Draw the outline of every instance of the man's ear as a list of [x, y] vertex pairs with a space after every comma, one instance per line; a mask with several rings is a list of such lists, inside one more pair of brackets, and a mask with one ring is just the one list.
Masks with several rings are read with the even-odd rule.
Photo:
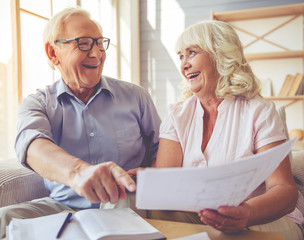
[[58, 65], [59, 63], [59, 61], [56, 55], [56, 53], [54, 48], [48, 41], [45, 45], [45, 51], [49, 60], [55, 65]]

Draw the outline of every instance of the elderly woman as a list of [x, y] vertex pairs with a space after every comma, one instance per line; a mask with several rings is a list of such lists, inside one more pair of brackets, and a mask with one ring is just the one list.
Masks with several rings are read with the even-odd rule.
[[[261, 97], [259, 85], [257, 80], [244, 56], [241, 43], [233, 28], [226, 23], [218, 21], [205, 21], [191, 26], [184, 31], [177, 41], [176, 50], [181, 61], [180, 70], [187, 83], [186, 93], [188, 99], [170, 106], [168, 115], [164, 119], [160, 128], [160, 143], [155, 164], [156, 168], [171, 167], [204, 167], [222, 165], [249, 155], [257, 154], [280, 144], [286, 140], [286, 135], [283, 124], [276, 111], [274, 104]], [[303, 239], [302, 231], [303, 215], [295, 208], [297, 199], [297, 188], [293, 180], [289, 160], [287, 156], [280, 165], [254, 193], [244, 202], [240, 206], [234, 207], [223, 206], [216, 210], [204, 209], [197, 214], [193, 213], [166, 211], [151, 211], [152, 217], [170, 220], [176, 220], [206, 224], [226, 233], [235, 233], [247, 227], [254, 230], [284, 233], [286, 239]], [[292, 220], [285, 216], [293, 211]]]

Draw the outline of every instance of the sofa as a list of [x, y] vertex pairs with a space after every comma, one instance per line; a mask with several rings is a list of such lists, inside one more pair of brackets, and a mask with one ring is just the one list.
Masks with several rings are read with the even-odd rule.
[[39, 175], [33, 171], [26, 168], [19, 163], [16, 158], [10, 158], [12, 159], [0, 160], [0, 207], [15, 204], [26, 201], [32, 200], [32, 199], [44, 197], [49, 195], [47, 191], [44, 186], [43, 178]]

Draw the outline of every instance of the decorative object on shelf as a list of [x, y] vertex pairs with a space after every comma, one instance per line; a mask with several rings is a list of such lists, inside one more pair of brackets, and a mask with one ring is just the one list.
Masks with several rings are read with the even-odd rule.
[[298, 72], [294, 78], [292, 85], [288, 94], [288, 96], [295, 96], [301, 84], [303, 78], [303, 74], [299, 73]]
[[288, 74], [285, 79], [282, 86], [280, 91], [278, 95], [280, 97], [284, 97], [288, 96], [288, 94], [290, 90], [294, 80], [295, 76], [294, 76], [290, 74]]
[[304, 93], [304, 73], [300, 84], [299, 85], [298, 89], [295, 95], [302, 95], [303, 97]]
[[278, 97], [293, 97], [297, 95], [303, 95], [304, 81], [304, 74], [298, 73], [295, 75], [288, 74], [285, 79], [282, 86], [280, 91], [278, 95]]
[[294, 129], [289, 132], [289, 137], [292, 138], [298, 138], [298, 141], [300, 141], [304, 139], [304, 130], [300, 129]]
[[262, 80], [260, 81], [261, 85], [261, 95], [264, 97], [271, 97], [273, 94], [272, 83], [271, 79], [265, 79], [267, 80]]

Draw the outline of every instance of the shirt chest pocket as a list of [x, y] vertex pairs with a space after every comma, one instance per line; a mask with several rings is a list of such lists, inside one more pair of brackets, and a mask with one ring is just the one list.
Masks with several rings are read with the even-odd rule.
[[136, 124], [134, 124], [122, 129], [117, 129], [115, 132], [116, 140], [119, 152], [120, 158], [122, 161], [126, 161], [128, 159], [137, 158], [140, 153], [143, 149], [142, 148], [144, 147], [143, 140], [139, 126]]

